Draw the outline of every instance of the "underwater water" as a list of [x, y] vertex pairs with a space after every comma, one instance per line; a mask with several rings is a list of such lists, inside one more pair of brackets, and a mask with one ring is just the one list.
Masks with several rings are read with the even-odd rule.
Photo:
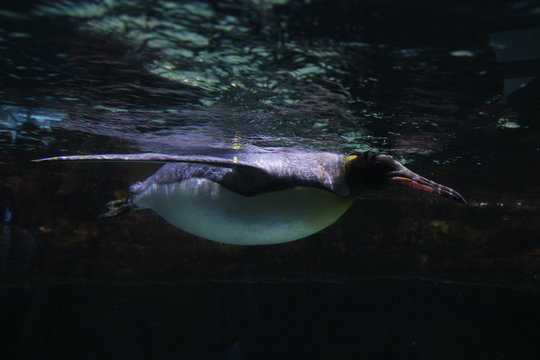
[[[211, 1], [44, 0], [18, 2], [0, 6], [0, 355], [3, 359], [91, 358], [144, 359], [424, 359], [486, 358], [537, 359], [540, 353], [540, 125], [540, 1], [417, 1], [241, 0]], [[273, 246], [237, 246], [212, 242], [178, 230], [148, 210], [113, 218], [99, 218], [109, 201], [126, 196], [130, 185], [156, 172], [159, 164], [107, 163], [31, 163], [33, 159], [61, 155], [156, 152], [175, 155], [227, 155], [259, 152], [278, 147], [331, 151], [346, 154], [369, 151], [391, 154], [417, 173], [458, 190], [468, 201], [468, 206], [403, 189], [369, 194], [354, 204], [335, 224], [307, 238]]]

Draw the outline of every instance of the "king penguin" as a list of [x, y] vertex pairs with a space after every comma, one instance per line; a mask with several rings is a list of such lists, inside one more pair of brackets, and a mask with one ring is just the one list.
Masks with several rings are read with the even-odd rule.
[[243, 245], [275, 244], [293, 241], [313, 234], [331, 225], [363, 194], [398, 185], [445, 197], [461, 203], [467, 203], [457, 191], [416, 174], [388, 155], [367, 152], [354, 155], [345, 155], [327, 152], [282, 150], [257, 153], [243, 153], [233, 157], [224, 158], [211, 156], [173, 155], [154, 153], [86, 155], [61, 156], [34, 160], [35, 162], [58, 161], [124, 161], [165, 163], [162, 167], [144, 181], [132, 184], [129, 198], [108, 203], [109, 211], [105, 216], [111, 216], [133, 209], [151, 209], [173, 226], [203, 238], [223, 243]]

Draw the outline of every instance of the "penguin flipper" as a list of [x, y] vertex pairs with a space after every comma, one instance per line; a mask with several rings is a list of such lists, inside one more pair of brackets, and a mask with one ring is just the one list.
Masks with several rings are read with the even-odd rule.
[[155, 163], [168, 163], [173, 162], [192, 163], [211, 166], [229, 168], [241, 167], [252, 168], [258, 168], [250, 164], [240, 161], [236, 157], [233, 159], [227, 159], [219, 157], [210, 156], [188, 155], [172, 155], [157, 153], [143, 153], [139, 154], [110, 154], [88, 155], [75, 155], [51, 157], [32, 160], [32, 162], [54, 162], [58, 161], [81, 162], [132, 162]]

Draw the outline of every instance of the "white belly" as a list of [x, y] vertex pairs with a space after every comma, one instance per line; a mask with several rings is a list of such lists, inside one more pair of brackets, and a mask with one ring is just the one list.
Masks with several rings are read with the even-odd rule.
[[282, 191], [266, 193], [250, 197], [243, 196], [226, 189], [211, 181], [202, 179], [190, 179], [179, 183], [151, 186], [142, 193], [134, 196], [133, 201], [139, 207], [152, 209], [172, 225], [176, 227], [201, 237], [220, 242], [233, 244], [246, 245], [274, 244], [292, 241], [317, 232], [330, 225], [342, 215], [351, 204], [352, 200], [340, 197], [326, 191], [312, 188], [298, 188]]

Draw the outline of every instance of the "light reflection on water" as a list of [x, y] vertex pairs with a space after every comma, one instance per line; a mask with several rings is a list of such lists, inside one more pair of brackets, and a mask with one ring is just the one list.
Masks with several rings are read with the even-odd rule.
[[[315, 36], [319, 28], [297, 30], [295, 1], [223, 3], [189, 2], [158, 2], [154, 3], [118, 1], [76, 2], [45, 2], [30, 8], [28, 16], [5, 23], [4, 31], [11, 41], [0, 49], [6, 60], [8, 78], [4, 83], [5, 103], [24, 107], [48, 104], [52, 111], [67, 114], [62, 121], [54, 124], [55, 128], [112, 138], [134, 145], [128, 149], [160, 150], [174, 146], [185, 149], [193, 136], [195, 143], [216, 147], [240, 137], [245, 143], [295, 145], [347, 151], [382, 150], [400, 154], [404, 158], [418, 154], [447, 162], [459, 155], [451, 150], [468, 114], [502, 91], [493, 86], [492, 57], [490, 45], [479, 40], [474, 48], [461, 49], [452, 44], [416, 47], [369, 41], [369, 34], [353, 31], [347, 37], [340, 33]], [[19, 78], [28, 83], [24, 92], [15, 91]], [[29, 40], [42, 37], [43, 47], [30, 46]], [[65, 144], [64, 151], [77, 151], [76, 145]], [[13, 51], [14, 47], [28, 49], [27, 53]], [[40, 34], [41, 24], [49, 26]], [[305, 5], [306, 15], [312, 7]]]

